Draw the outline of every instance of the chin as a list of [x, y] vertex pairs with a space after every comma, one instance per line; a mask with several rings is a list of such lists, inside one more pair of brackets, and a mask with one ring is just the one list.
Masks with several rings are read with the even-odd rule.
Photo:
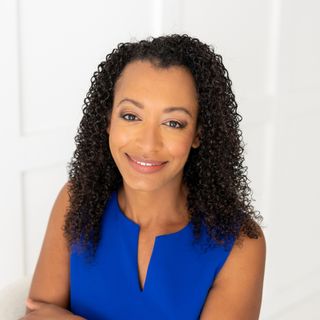
[[131, 189], [136, 191], [147, 192], [151, 192], [156, 191], [162, 188], [165, 185], [156, 182], [154, 181], [146, 181], [142, 179], [139, 181], [137, 181], [137, 178], [135, 181], [131, 181], [126, 179], [123, 179], [127, 187]]

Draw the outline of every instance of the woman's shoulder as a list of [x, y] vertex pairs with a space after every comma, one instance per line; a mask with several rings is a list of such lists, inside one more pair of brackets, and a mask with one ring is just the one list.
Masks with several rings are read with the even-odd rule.
[[67, 244], [63, 234], [63, 228], [67, 209], [69, 205], [69, 196], [68, 194], [70, 183], [66, 181], [60, 189], [52, 208], [39, 256], [33, 277], [29, 293], [29, 297], [35, 300], [56, 304], [62, 307], [66, 308], [68, 304], [69, 294], [69, 252]]
[[[266, 255], [266, 242], [263, 230], [257, 223], [256, 227], [259, 232], [259, 236], [255, 238], [250, 237], [242, 231], [236, 240], [223, 267], [219, 273], [215, 281], [215, 285], [222, 285], [233, 281], [236, 286], [238, 281], [253, 281], [251, 284], [253, 285], [255, 280], [259, 279], [262, 280], [261, 275], [263, 278]], [[239, 277], [239, 272], [241, 272], [242, 277]], [[245, 286], [245, 283], [241, 284]]]
[[[236, 318], [238, 314], [246, 315], [246, 319], [256, 318], [259, 313], [261, 303], [265, 265], [266, 253], [266, 241], [261, 227], [257, 225], [257, 229], [261, 232], [258, 238], [252, 238], [243, 233], [236, 240], [225, 263], [216, 278], [205, 305], [201, 319], [207, 319], [205, 318], [214, 313], [217, 318], [222, 317], [227, 314], [231, 319]], [[230, 309], [230, 305], [233, 305], [234, 309]]]

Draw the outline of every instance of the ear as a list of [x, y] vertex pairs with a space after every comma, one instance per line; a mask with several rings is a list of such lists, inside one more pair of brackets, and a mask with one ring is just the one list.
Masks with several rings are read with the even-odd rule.
[[198, 148], [200, 144], [200, 131], [199, 129], [193, 141], [192, 146], [194, 148]]
[[107, 126], [106, 130], [109, 136], [110, 132], [110, 128], [111, 118], [111, 114], [109, 113], [107, 117]]

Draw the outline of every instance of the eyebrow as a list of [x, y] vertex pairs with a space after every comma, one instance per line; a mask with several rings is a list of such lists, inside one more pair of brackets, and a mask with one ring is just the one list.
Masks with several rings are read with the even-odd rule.
[[[185, 107], [179, 106], [170, 106], [164, 109], [164, 113], [168, 113], [176, 111], [181, 111], [185, 113], [191, 117], [192, 119], [192, 115]], [[141, 109], [144, 109], [144, 105], [142, 103], [130, 98], [124, 98], [118, 103], [117, 107], [124, 102], [129, 102]]]

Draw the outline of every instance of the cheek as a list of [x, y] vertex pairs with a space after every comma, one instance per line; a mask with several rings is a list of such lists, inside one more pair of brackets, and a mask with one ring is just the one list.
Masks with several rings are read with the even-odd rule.
[[121, 123], [115, 114], [112, 114], [109, 129], [109, 140], [112, 145], [116, 145], [114, 144], [121, 145], [122, 143], [122, 141], [126, 140], [127, 136], [126, 134], [126, 130], [123, 129], [121, 125]]
[[110, 135], [112, 139], [112, 140], [117, 141], [122, 141], [128, 139], [128, 135], [125, 130], [121, 130], [121, 128], [116, 126], [115, 127], [114, 126], [110, 132]]
[[112, 120], [112, 121], [109, 128], [109, 147], [113, 158], [117, 163], [117, 158], [119, 157], [118, 153], [122, 146], [126, 144], [127, 142], [128, 137], [127, 136], [124, 132], [124, 130], [121, 130], [114, 120]]
[[113, 148], [114, 152], [115, 150], [120, 148], [121, 150], [121, 147], [126, 145], [129, 142], [130, 136], [127, 136], [129, 135], [125, 133], [125, 131], [115, 127], [111, 127], [109, 135], [109, 144], [111, 151]]
[[167, 147], [168, 150], [173, 156], [178, 157], [185, 159], [187, 158], [190, 151], [192, 140], [186, 137], [185, 139], [179, 139], [175, 141], [168, 142]]

